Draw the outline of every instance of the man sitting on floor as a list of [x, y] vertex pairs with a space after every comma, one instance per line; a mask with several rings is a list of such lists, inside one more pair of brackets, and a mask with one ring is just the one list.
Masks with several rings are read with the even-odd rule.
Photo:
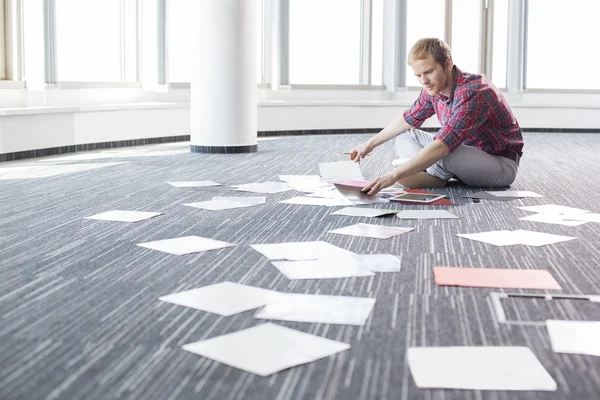
[[[397, 167], [390, 173], [376, 179], [362, 189], [372, 195], [397, 182], [409, 188], [444, 187], [450, 178], [456, 178], [468, 185], [483, 187], [499, 187], [511, 185], [516, 176], [523, 146], [523, 142], [520, 127], [503, 95], [486, 76], [465, 73], [453, 65], [450, 47], [440, 39], [426, 38], [416, 42], [409, 51], [408, 62], [423, 87], [419, 96], [411, 108], [366, 142], [353, 148], [350, 152], [351, 159], [358, 162], [378, 146], [397, 136], [395, 145], [399, 159], [394, 162]], [[418, 129], [435, 112], [442, 127], [435, 135]]]

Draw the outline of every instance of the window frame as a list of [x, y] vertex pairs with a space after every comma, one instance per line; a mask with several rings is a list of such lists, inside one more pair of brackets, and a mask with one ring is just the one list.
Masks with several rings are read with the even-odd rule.
[[[58, 58], [56, 46], [56, 20], [55, 16], [56, 6], [55, 0], [44, 0], [44, 17], [47, 24], [45, 31], [45, 49], [46, 53], [45, 62], [45, 88], [74, 89], [103, 88], [141, 88], [141, 48], [142, 36], [141, 32], [142, 4], [143, 0], [120, 0], [120, 30], [121, 44], [120, 49], [121, 81], [98, 81], [94, 80], [84, 81], [60, 80], [57, 75], [57, 68]], [[135, 35], [126, 35], [127, 29], [133, 29]], [[130, 24], [133, 28], [125, 27]], [[129, 53], [127, 49], [134, 49]], [[166, 0], [155, 0], [159, 2]]]
[[[361, 0], [360, 85], [321, 85], [289, 84], [289, 0], [264, 0], [262, 10], [258, 11], [263, 13], [261, 80], [256, 86], [261, 89], [282, 90], [291, 89], [340, 90], [384, 90], [388, 92], [399, 92], [420, 88], [405, 85], [407, 47], [405, 29], [407, 0], [384, 0], [384, 15], [383, 85], [371, 85], [372, 67], [371, 62], [373, 17], [372, 12], [373, 0]], [[151, 28], [157, 32], [153, 46], [157, 48], [157, 57], [150, 60], [158, 74], [156, 82], [161, 88], [186, 89], [190, 87], [189, 82], [165, 82], [161, 77], [168, 76], [167, 45], [165, 41], [166, 9], [159, 6], [168, 0], [121, 0], [123, 10], [120, 36], [129, 42], [121, 45], [122, 81], [115, 82], [73, 81], [56, 81], [56, 54], [53, 13], [56, 7], [55, 0], [42, 0], [45, 27], [43, 44], [47, 54], [44, 60], [44, 76], [31, 78], [43, 80], [43, 89], [55, 87], [65, 89], [88, 88], [141, 88], [145, 86], [142, 68], [144, 60], [148, 68], [148, 58], [144, 59], [142, 42], [149, 40], [143, 36], [142, 25], [148, 22], [143, 20], [142, 8], [145, 2], [157, 5], [158, 17]], [[506, 85], [502, 90], [510, 94], [535, 93], [586, 94], [600, 94], [600, 89], [527, 89], [527, 73], [526, 64], [527, 52], [528, 8], [529, 0], [509, 0]], [[25, 65], [23, 9], [24, 0], [0, 0], [0, 17], [3, 21], [0, 36], [0, 87], [20, 88], [25, 87]], [[482, 28], [479, 55], [481, 71], [492, 78], [493, 42], [493, 17], [495, 0], [480, 0]], [[445, 40], [452, 46], [452, 0], [445, 0]], [[135, 29], [135, 35], [125, 35], [126, 30]], [[161, 59], [166, 61], [161, 67]]]

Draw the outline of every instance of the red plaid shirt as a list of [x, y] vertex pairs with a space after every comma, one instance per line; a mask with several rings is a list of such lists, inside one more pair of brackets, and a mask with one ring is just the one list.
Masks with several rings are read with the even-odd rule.
[[454, 83], [449, 98], [439, 92], [436, 96], [430, 96], [424, 89], [410, 109], [406, 110], [403, 116], [406, 122], [417, 129], [430, 117], [435, 113], [441, 125], [440, 129], [435, 137], [447, 145], [451, 152], [461, 145], [466, 145], [479, 148], [490, 154], [495, 155], [508, 148], [522, 154], [523, 140], [520, 127], [502, 93], [487, 77], [463, 72], [455, 66], [454, 70]]

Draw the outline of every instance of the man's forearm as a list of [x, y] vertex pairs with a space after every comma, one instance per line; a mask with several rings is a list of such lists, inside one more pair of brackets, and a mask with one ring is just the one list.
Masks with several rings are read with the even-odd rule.
[[383, 143], [397, 136], [401, 133], [411, 128], [412, 128], [404, 119], [403, 117], [398, 117], [387, 125], [384, 129], [374, 136], [367, 142], [370, 146], [371, 150]]
[[434, 140], [433, 142], [424, 148], [411, 159], [405, 163], [397, 167], [394, 171], [396, 181], [413, 175], [418, 172], [426, 170], [429, 167], [448, 154], [449, 154], [449, 149], [446, 144], [438, 140]]

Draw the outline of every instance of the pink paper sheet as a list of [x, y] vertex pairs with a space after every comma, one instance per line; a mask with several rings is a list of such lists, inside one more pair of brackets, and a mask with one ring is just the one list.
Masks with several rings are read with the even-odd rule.
[[561, 288], [558, 283], [547, 270], [521, 270], [505, 269], [471, 268], [443, 267], [438, 266], [433, 268], [436, 284], [442, 286], [461, 286], [478, 287], [501, 288], [528, 289], [537, 289], [560, 290]]

